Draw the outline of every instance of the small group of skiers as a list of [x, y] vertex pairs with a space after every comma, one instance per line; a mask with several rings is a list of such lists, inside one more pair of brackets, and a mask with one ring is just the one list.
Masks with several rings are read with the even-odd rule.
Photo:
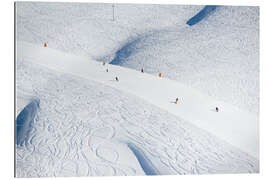
[[[116, 75], [115, 79], [118, 83], [119, 81], [119, 79]], [[104, 67], [106, 63], [104, 62], [102, 62], [102, 64]], [[108, 68], [106, 68], [106, 72], [109, 72]]]
[[[178, 104], [179, 100], [178, 96], [174, 102], [176, 104]], [[218, 112], [219, 112], [219, 108], [217, 107], [215, 107], [215, 111]]]
[[[162, 77], [162, 73], [160, 73], [157, 75], [161, 78]], [[144, 69], [142, 67], [141, 72], [144, 73]]]
[[[179, 98], [177, 97], [174, 102], [176, 104], [178, 104], [179, 100]], [[215, 107], [215, 111], [218, 112], [219, 112], [219, 108], [217, 107]], [[119, 79], [116, 75], [115, 79], [118, 83], [119, 81]], [[141, 69], [141, 73], [144, 73], [144, 69], [142, 67]], [[162, 75], [160, 72], [158, 75], [161, 79]], [[105, 62], [101, 63], [104, 65], [102, 66], [105, 66]], [[106, 72], [108, 72], [108, 69], [106, 69]]]

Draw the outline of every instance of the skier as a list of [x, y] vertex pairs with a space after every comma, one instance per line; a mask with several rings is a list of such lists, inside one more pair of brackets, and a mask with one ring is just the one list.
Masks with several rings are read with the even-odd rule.
[[118, 77], [115, 78], [117, 82], [119, 81]]
[[217, 107], [215, 109], [217, 113], [219, 110], [219, 108]]
[[105, 62], [103, 62], [103, 66], [105, 66]]
[[108, 72], [108, 69], [106, 69], [106, 72]]
[[175, 101], [175, 104], [177, 104], [179, 99], [178, 100], [178, 96]]
[[143, 67], [141, 70], [142, 73], [144, 73]]

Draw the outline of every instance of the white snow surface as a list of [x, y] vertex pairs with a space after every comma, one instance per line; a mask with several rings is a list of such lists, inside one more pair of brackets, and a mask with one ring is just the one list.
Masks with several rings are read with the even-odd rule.
[[38, 44], [48, 42], [49, 46], [57, 49], [82, 56], [83, 55], [89, 58], [102, 61], [111, 61], [114, 56], [116, 51], [122, 46], [128, 42], [139, 37], [145, 33], [156, 29], [174, 26], [186, 26], [185, 22], [204, 6], [164, 5], [136, 4], [115, 4], [114, 13], [115, 19], [113, 22], [113, 11], [112, 4], [108, 3], [73, 3], [41, 2], [16, 2], [17, 22], [17, 40], [26, 41]]
[[[232, 146], [228, 143], [186, 121], [185, 113], [181, 109], [188, 105], [189, 98], [185, 97], [183, 103], [176, 105], [169, 103], [170, 96], [166, 93], [159, 97], [168, 96], [164, 103], [171, 107], [175, 107], [183, 113], [182, 119], [156, 106], [144, 99], [136, 97], [134, 93], [125, 88], [126, 85], [142, 83], [148, 87], [150, 81], [175, 83], [171, 80], [161, 79], [145, 74], [140, 74], [136, 71], [106, 64], [105, 67], [100, 63], [60, 52], [49, 48], [38, 47], [32, 44], [19, 42], [17, 52], [17, 102], [27, 93], [29, 98], [40, 98], [40, 110], [37, 117], [32, 124], [32, 128], [24, 146], [16, 146], [16, 177], [25, 177], [78, 176], [129, 175], [141, 175], [145, 174], [135, 156], [126, 144], [131, 143], [137, 146], [151, 162], [159, 175], [166, 174], [194, 174], [217, 173], [250, 173], [259, 172], [259, 161], [246, 153]], [[222, 116], [226, 114], [226, 110], [218, 114], [208, 109], [209, 113]], [[113, 81], [114, 75], [119, 75], [120, 82]], [[80, 69], [75, 68], [78, 62], [82, 63]], [[73, 70], [81, 70], [77, 75]], [[105, 72], [105, 68], [109, 68], [109, 73]], [[153, 88], [149, 88], [148, 92], [153, 92]], [[159, 92], [159, 88], [154, 88]]]
[[[115, 4], [115, 21], [112, 21], [112, 4], [54, 3], [16, 2], [16, 32], [17, 38], [16, 111], [17, 115], [32, 99], [40, 99], [40, 109], [24, 146], [16, 146], [16, 177], [23, 177], [129, 175], [140, 175], [148, 174], [139, 157], [129, 148], [128, 143], [139, 149], [157, 174], [251, 173], [259, 173], [259, 131], [258, 127], [259, 93], [258, 7], [221, 7], [205, 20], [190, 28], [184, 23], [204, 6], [143, 5]], [[133, 69], [106, 64], [104, 67], [100, 61], [110, 62], [114, 58], [117, 51], [129, 43], [132, 51], [121, 65]], [[161, 72], [166, 78], [157, 78], [157, 72]], [[146, 74], [135, 71], [143, 67]], [[178, 105], [173, 103], [177, 96], [180, 100]], [[217, 106], [221, 109], [218, 113], [213, 109]], [[48, 42], [48, 48], [43, 47], [44, 42]], [[114, 81], [117, 75], [119, 82]]]

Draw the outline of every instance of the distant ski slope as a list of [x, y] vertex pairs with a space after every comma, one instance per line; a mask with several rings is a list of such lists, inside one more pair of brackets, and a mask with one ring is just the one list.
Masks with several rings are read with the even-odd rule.
[[96, 60], [110, 62], [114, 56], [119, 47], [147, 32], [162, 28], [176, 25], [180, 27], [185, 26], [188, 19], [199, 11], [203, 6], [196, 5], [192, 6], [188, 5], [166, 5], [136, 4], [114, 4], [114, 22], [113, 19], [113, 11], [111, 3], [77, 3], [41, 2], [16, 2], [17, 38], [22, 41], [26, 41], [34, 43], [47, 42], [53, 48], [87, 57]]
[[[259, 137], [258, 120], [257, 116], [253, 114], [230, 105], [216, 100], [210, 97], [184, 85], [178, 82], [144, 73], [121, 67], [106, 64], [105, 66], [98, 62], [90, 60], [86, 58], [64, 53], [60, 51], [24, 42], [18, 42], [17, 47], [17, 59], [27, 60], [60, 72], [68, 73], [80, 77], [100, 82], [125, 92], [130, 93], [147, 101], [152, 104], [177, 116], [209, 132], [257, 158], [259, 157]], [[177, 105], [173, 103], [176, 97], [180, 97], [180, 101]], [[221, 110], [217, 114], [214, 109], [217, 105]], [[119, 82], [114, 81], [116, 76], [119, 78]], [[108, 67], [109, 73], [105, 72]]]

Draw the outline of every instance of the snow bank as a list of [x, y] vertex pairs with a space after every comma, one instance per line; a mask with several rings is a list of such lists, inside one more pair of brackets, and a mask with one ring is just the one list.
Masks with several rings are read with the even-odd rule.
[[135, 144], [129, 143], [128, 142], [128, 146], [134, 154], [138, 160], [140, 164], [146, 175], [161, 175], [150, 160], [146, 157], [142, 150], [134, 145]]
[[29, 132], [31, 131], [31, 125], [33, 122], [37, 114], [39, 107], [39, 100], [32, 100], [18, 115], [16, 119], [16, 143], [17, 145], [21, 145], [25, 142], [27, 137], [29, 136]]

